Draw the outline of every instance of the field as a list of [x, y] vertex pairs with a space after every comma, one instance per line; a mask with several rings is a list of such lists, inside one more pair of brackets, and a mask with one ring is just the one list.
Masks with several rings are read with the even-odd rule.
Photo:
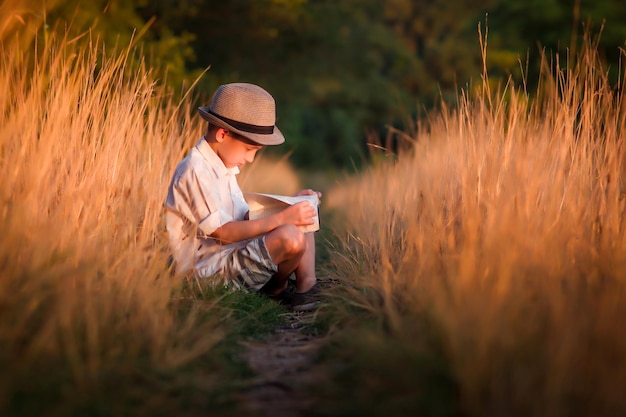
[[[169, 267], [162, 203], [175, 165], [202, 135], [204, 126], [190, 119], [194, 114], [187, 98], [176, 99], [159, 88], [146, 68], [129, 68], [130, 48], [111, 58], [102, 54], [95, 42], [79, 48], [71, 40], [60, 40], [38, 51], [37, 60], [15, 48], [3, 50], [0, 73], [2, 120], [0, 124], [0, 187], [2, 236], [0, 240], [0, 369], [0, 415], [55, 415], [75, 415], [135, 413], [172, 415], [214, 402], [206, 393], [216, 391], [219, 360], [207, 360], [227, 335], [225, 319], [233, 313], [217, 306], [220, 295], [206, 295], [208, 285], [175, 275]], [[292, 190], [297, 179], [282, 160], [265, 169], [283, 179], [277, 186]], [[250, 174], [243, 182], [249, 186], [257, 185]], [[186, 387], [196, 384], [196, 392]]]
[[341, 358], [352, 365], [340, 375], [351, 390], [340, 390], [367, 413], [407, 415], [419, 411], [427, 415], [531, 416], [624, 415], [626, 406], [622, 397], [626, 383], [626, 336], [622, 329], [626, 306], [626, 103], [621, 85], [612, 89], [591, 42], [576, 61], [562, 65], [547, 58], [537, 91], [527, 92], [511, 84], [493, 92], [485, 78], [473, 91], [460, 95], [455, 109], [442, 108], [400, 139], [407, 144], [399, 155], [387, 154], [378, 159], [389, 159], [334, 190], [329, 197], [348, 226], [333, 262], [340, 280], [353, 283], [338, 311], [349, 328], [357, 312], [365, 313], [367, 326], [341, 341], [342, 350], [355, 353]]
[[[386, 154], [357, 176], [344, 179], [324, 192], [324, 210], [332, 214], [335, 238], [327, 241], [329, 258], [323, 269], [339, 281], [323, 311], [329, 343], [320, 361], [328, 367], [328, 383], [319, 388], [319, 415], [539, 415], [560, 416], [625, 415], [623, 389], [626, 385], [625, 285], [626, 275], [626, 106], [621, 87], [610, 86], [591, 46], [568, 66], [547, 65], [537, 91], [528, 92], [511, 84], [492, 90], [487, 80], [458, 97], [457, 106], [432, 113], [402, 138], [396, 154]], [[167, 240], [163, 222], [163, 201], [174, 166], [203, 133], [188, 96], [179, 97], [162, 89], [146, 67], [130, 67], [132, 48], [106, 57], [96, 43], [48, 40], [46, 46], [31, 54], [5, 45], [0, 68], [0, 199], [0, 347], [0, 415], [190, 415], [222, 403], [225, 373], [218, 356], [223, 342], [231, 337], [232, 306], [224, 304], [225, 295], [212, 293], [203, 282], [175, 275], [168, 266]], [[286, 162], [262, 161], [242, 176], [243, 188], [280, 192], [297, 190], [299, 178]], [[273, 311], [263, 303], [246, 305], [256, 313]], [[260, 180], [270, 176], [282, 179], [274, 188]]]

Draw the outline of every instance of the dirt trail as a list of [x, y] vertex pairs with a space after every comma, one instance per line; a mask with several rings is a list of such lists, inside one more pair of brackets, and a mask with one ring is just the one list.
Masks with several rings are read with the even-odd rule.
[[244, 342], [246, 349], [245, 359], [250, 367], [259, 375], [251, 383], [244, 396], [245, 407], [254, 415], [281, 417], [296, 417], [304, 415], [304, 410], [310, 410], [315, 406], [309, 394], [307, 386], [316, 382], [321, 377], [320, 372], [315, 370], [312, 362], [321, 344], [321, 339], [304, 333], [303, 328], [314, 320], [314, 312], [305, 313], [290, 313], [288, 323], [279, 327], [275, 333], [267, 341], [253, 342]]

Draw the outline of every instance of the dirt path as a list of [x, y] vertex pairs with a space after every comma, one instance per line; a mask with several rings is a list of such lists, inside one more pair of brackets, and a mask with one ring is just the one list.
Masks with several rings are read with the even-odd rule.
[[244, 342], [247, 349], [245, 357], [249, 365], [258, 375], [252, 382], [244, 397], [245, 406], [253, 415], [281, 417], [296, 417], [304, 415], [304, 410], [310, 410], [314, 405], [307, 391], [307, 386], [314, 383], [321, 377], [320, 372], [315, 370], [312, 362], [321, 344], [320, 338], [305, 334], [302, 329], [314, 320], [314, 312], [305, 313], [290, 313], [288, 323], [279, 327], [269, 340], [258, 342]]

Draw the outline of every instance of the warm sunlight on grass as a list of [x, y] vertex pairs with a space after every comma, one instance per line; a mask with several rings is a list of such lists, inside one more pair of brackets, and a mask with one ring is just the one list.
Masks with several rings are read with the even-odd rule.
[[0, 124], [0, 193], [2, 201], [0, 251], [2, 274], [0, 289], [2, 362], [10, 363], [1, 378], [2, 392], [9, 396], [18, 394], [12, 389], [29, 389], [20, 385], [20, 378], [38, 378], [36, 370], [52, 366], [51, 374], [67, 372], [81, 385], [96, 384], [103, 371], [114, 371], [138, 359], [162, 368], [176, 367], [204, 352], [219, 339], [213, 328], [173, 327], [172, 292], [180, 283], [168, 271], [162, 220], [162, 203], [174, 162], [199, 132], [188, 119], [191, 112], [187, 105], [179, 108], [155, 86], [146, 70], [141, 68], [133, 78], [123, 76], [127, 55], [116, 58], [99, 56], [97, 44], [82, 50], [67, 42], [51, 42], [37, 59], [8, 46], [3, 52], [0, 73], [2, 120]]
[[355, 284], [349, 303], [383, 317], [392, 337], [407, 342], [418, 350], [427, 350], [426, 329], [437, 329], [445, 358], [451, 362], [452, 376], [459, 386], [462, 408], [471, 415], [625, 415], [626, 409], [622, 396], [626, 381], [626, 334], [622, 328], [626, 310], [626, 102], [621, 91], [610, 88], [592, 47], [583, 54], [574, 69], [553, 68], [545, 70], [537, 99], [508, 85], [505, 92], [491, 93], [487, 83], [477, 97], [460, 96], [458, 108], [433, 114], [416, 135], [414, 146], [393, 164], [381, 164], [327, 196], [327, 204], [345, 210], [350, 232], [343, 240], [345, 253], [333, 261], [340, 277]]
[[[33, 399], [54, 398], [60, 415], [108, 389], [134, 398], [144, 385], [148, 394], [140, 403], [148, 407], [160, 408], [161, 392], [176, 384], [158, 386], [139, 369], [163, 372], [181, 367], [208, 351], [222, 337], [215, 320], [207, 319], [201, 308], [177, 308], [182, 278], [173, 275], [167, 265], [168, 252], [163, 220], [163, 203], [174, 167], [201, 135], [205, 127], [187, 101], [178, 102], [157, 86], [146, 68], [128, 69], [130, 51], [123, 51], [119, 57], [103, 56], [96, 42], [80, 48], [75, 41], [51, 41], [36, 53], [5, 45], [0, 66], [0, 188], [2, 233], [0, 239], [0, 361], [3, 371], [0, 380], [0, 412], [7, 403], [32, 403]], [[202, 386], [209, 384], [212, 377], [204, 377]], [[282, 173], [289, 173], [289, 168], [283, 163]], [[247, 184], [256, 185], [253, 177]]]
[[[485, 79], [480, 92], [459, 96], [458, 107], [433, 113], [419, 127], [409, 150], [382, 161], [324, 195], [323, 211], [337, 217], [339, 243], [329, 255], [332, 273], [347, 290], [333, 308], [356, 322], [365, 311], [365, 337], [352, 340], [357, 349], [340, 352], [335, 356], [346, 363], [361, 354], [372, 373], [356, 381], [377, 391], [358, 393], [359, 385], [350, 385], [350, 393], [363, 401], [349, 404], [346, 416], [360, 406], [366, 411], [402, 415], [400, 407], [424, 394], [428, 415], [519, 416], [625, 415], [626, 335], [622, 328], [626, 310], [626, 107], [622, 85], [611, 87], [591, 46], [570, 69], [546, 66], [537, 93], [511, 86], [493, 93]], [[0, 415], [197, 415], [207, 410], [205, 399], [215, 395], [219, 403], [225, 383], [206, 356], [226, 336], [215, 297], [196, 296], [169, 268], [162, 207], [174, 167], [202, 135], [205, 128], [188, 98], [175, 97], [156, 84], [149, 69], [135, 64], [133, 49], [107, 57], [98, 42], [45, 39], [37, 50], [25, 51], [8, 43], [0, 47], [0, 212]], [[241, 174], [242, 189], [290, 195], [301, 187], [297, 176], [285, 159], [261, 158]], [[252, 299], [243, 314], [255, 316], [259, 303], [280, 308], [261, 297]], [[419, 388], [411, 385], [420, 374]], [[280, 318], [273, 308], [266, 314]]]

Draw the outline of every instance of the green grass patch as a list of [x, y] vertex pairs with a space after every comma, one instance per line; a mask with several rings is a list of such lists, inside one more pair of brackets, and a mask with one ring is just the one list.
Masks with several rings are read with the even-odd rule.
[[276, 326], [285, 322], [287, 313], [286, 309], [277, 303], [259, 294], [239, 291], [211, 290], [203, 296], [210, 298], [217, 297], [219, 301], [218, 305], [221, 310], [223, 327], [225, 334], [221, 341], [216, 345], [214, 354], [219, 360], [220, 369], [218, 373], [228, 377], [228, 381], [233, 381], [232, 389], [236, 390], [245, 379], [253, 377], [253, 373], [243, 359], [244, 346], [240, 342], [244, 340], [261, 340], [272, 334]]
[[[460, 408], [459, 390], [440, 340], [433, 327], [429, 329], [425, 321], [415, 325], [426, 331], [416, 339], [416, 335], [395, 335], [388, 331], [383, 323], [363, 312], [352, 311], [356, 314], [348, 326], [334, 332], [320, 354], [318, 361], [329, 373], [326, 383], [317, 389], [319, 409], [314, 415], [341, 416], [456, 416]], [[336, 324], [339, 317], [329, 312], [335, 319]], [[329, 323], [333, 318], [325, 318]]]

